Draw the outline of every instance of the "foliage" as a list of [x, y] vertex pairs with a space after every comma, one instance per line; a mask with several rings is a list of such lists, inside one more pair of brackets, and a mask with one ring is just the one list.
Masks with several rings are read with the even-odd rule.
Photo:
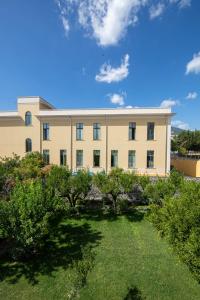
[[52, 188], [45, 189], [41, 181], [37, 179], [37, 181], [18, 182], [11, 196], [11, 198], [9, 202], [2, 201], [0, 208], [0, 225], [2, 237], [6, 238], [12, 242], [19, 254], [22, 253], [30, 254], [38, 251], [43, 244], [45, 239], [48, 235], [52, 220], [57, 217], [59, 213], [64, 209], [63, 204], [55, 194]]
[[78, 200], [84, 200], [88, 194], [90, 190], [91, 187], [92, 177], [88, 171], [84, 170], [79, 170], [76, 175], [74, 175], [71, 173], [66, 182], [66, 187], [65, 191], [66, 193], [65, 195], [67, 199], [69, 202], [71, 208], [75, 208]]
[[187, 130], [189, 131], [183, 131], [175, 137], [173, 141], [172, 146], [173, 151], [177, 151], [177, 150], [182, 154], [183, 154], [187, 151], [191, 150], [192, 151], [200, 151], [200, 132], [199, 130], [191, 131]]
[[99, 173], [94, 176], [94, 183], [99, 189], [99, 190], [109, 198], [110, 198], [112, 202], [113, 210], [116, 214], [117, 210], [117, 202], [119, 198], [120, 195], [131, 192], [133, 189], [133, 187], [136, 182], [136, 177], [134, 173], [127, 173], [122, 170], [122, 169], [117, 168], [112, 170], [109, 174], [107, 174], [103, 172]]
[[44, 165], [43, 159], [42, 155], [38, 152], [30, 152], [32, 153], [27, 153], [26, 156], [22, 158], [18, 167], [18, 168], [15, 169], [15, 175], [18, 179], [22, 180], [32, 178], [36, 178], [41, 176], [42, 172], [42, 168]]
[[52, 188], [56, 191], [57, 191], [60, 196], [62, 197], [66, 197], [68, 193], [68, 182], [69, 178], [71, 175], [71, 173], [67, 168], [63, 167], [56, 166], [52, 166], [52, 167], [46, 177], [46, 182], [47, 188]]
[[153, 203], [162, 206], [163, 204], [164, 199], [170, 197], [174, 195], [176, 191], [176, 188], [172, 181], [158, 178], [158, 180], [152, 183], [149, 183], [145, 188], [144, 192], [144, 196], [148, 199], [150, 203]]
[[164, 203], [162, 207], [154, 204], [151, 208], [150, 219], [161, 233], [162, 234], [167, 237], [167, 238], [174, 247], [182, 259], [186, 262], [197, 277], [200, 281], [200, 242], [199, 244], [200, 236], [200, 184], [195, 182], [189, 182], [185, 181], [180, 190], [179, 194], [173, 197], [169, 197]]

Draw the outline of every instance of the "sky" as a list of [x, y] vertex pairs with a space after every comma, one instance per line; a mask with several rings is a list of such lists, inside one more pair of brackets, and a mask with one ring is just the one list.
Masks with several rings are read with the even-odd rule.
[[16, 110], [17, 96], [34, 96], [39, 95], [51, 103], [57, 108], [140, 107], [171, 107], [176, 114], [173, 119], [173, 125], [183, 129], [200, 129], [200, 0], [42, 0], [0, 0], [0, 110]]

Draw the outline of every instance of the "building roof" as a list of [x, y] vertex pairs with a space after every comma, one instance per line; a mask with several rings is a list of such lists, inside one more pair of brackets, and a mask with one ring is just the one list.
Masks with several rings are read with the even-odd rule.
[[[172, 116], [171, 108], [159, 108], [161, 107], [153, 108], [137, 108], [139, 107], [131, 108], [96, 108], [88, 109], [90, 108], [80, 109], [56, 109], [48, 102], [41, 97], [37, 96], [26, 97], [18, 97], [18, 104], [25, 104], [42, 103], [46, 105], [49, 109], [41, 109], [37, 116], [40, 117], [56, 117], [63, 116], [61, 117], [82, 116], [124, 116], [128, 115], [141, 116]], [[9, 118], [20, 117], [17, 111], [9, 111], [5, 112], [0, 112], [0, 117], [2, 118], [6, 117]]]

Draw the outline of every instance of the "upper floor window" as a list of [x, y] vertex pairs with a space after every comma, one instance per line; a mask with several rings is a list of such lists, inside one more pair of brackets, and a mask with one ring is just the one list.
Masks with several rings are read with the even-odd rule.
[[83, 123], [77, 123], [76, 126], [76, 140], [83, 140]]
[[154, 168], [154, 151], [152, 150], [148, 150], [147, 153], [147, 168]]
[[62, 166], [66, 166], [67, 162], [67, 155], [66, 150], [60, 150], [60, 165]]
[[47, 123], [43, 123], [43, 140], [49, 140], [49, 124]]
[[25, 142], [25, 148], [26, 152], [31, 152], [32, 150], [32, 140], [29, 138], [27, 138]]
[[27, 111], [25, 115], [25, 125], [28, 126], [32, 125], [32, 115], [30, 111]]
[[111, 167], [118, 167], [118, 150], [111, 150]]
[[154, 140], [154, 132], [155, 124], [152, 122], [148, 122], [147, 125], [147, 140]]
[[136, 130], [136, 123], [134, 122], [130, 122], [129, 125], [129, 140], [135, 140]]
[[100, 140], [100, 133], [101, 127], [99, 123], [94, 123], [93, 126], [93, 140]]
[[78, 167], [82, 167], [83, 165], [83, 150], [76, 150], [76, 166]]
[[100, 167], [100, 150], [93, 150], [93, 166], [96, 167]]
[[136, 166], [136, 151], [134, 150], [129, 150], [128, 153], [128, 168], [135, 168]]
[[43, 159], [45, 163], [45, 164], [49, 165], [50, 161], [50, 155], [49, 150], [45, 150], [47, 149], [43, 150]]

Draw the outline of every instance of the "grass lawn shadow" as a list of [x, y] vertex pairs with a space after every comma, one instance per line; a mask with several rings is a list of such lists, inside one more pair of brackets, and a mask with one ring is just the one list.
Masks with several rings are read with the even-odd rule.
[[85, 246], [89, 245], [93, 247], [97, 246], [101, 238], [101, 233], [91, 229], [90, 224], [75, 225], [60, 223], [51, 234], [44, 247], [42, 251], [39, 255], [33, 257], [27, 260], [23, 260], [13, 261], [8, 257], [4, 253], [4, 257], [0, 257], [0, 281], [6, 280], [11, 284], [17, 283], [19, 279], [23, 276], [27, 279], [30, 284], [34, 285], [38, 283], [38, 276], [43, 275], [54, 276], [52, 273], [60, 268], [67, 269], [71, 263], [82, 258], [82, 250]]

